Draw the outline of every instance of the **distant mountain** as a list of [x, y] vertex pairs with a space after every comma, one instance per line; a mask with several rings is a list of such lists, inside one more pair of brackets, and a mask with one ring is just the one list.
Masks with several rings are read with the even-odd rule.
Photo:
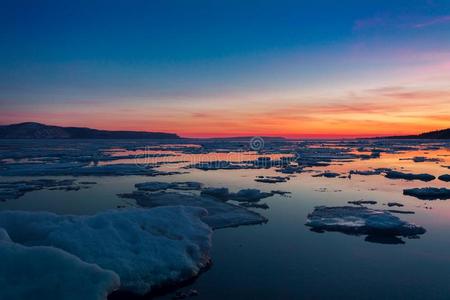
[[0, 126], [0, 139], [177, 139], [181, 138], [177, 134], [154, 132], [132, 131], [110, 131], [79, 127], [64, 127], [47, 125], [33, 122], [28, 122], [16, 124]]
[[396, 139], [450, 139], [450, 128], [446, 129], [428, 132], [417, 135], [397, 136], [383, 137], [381, 138]]

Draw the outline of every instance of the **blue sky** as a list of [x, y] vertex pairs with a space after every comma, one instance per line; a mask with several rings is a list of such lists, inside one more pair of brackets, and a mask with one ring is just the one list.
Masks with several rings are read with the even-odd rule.
[[[314, 102], [336, 104], [344, 95], [387, 86], [398, 86], [415, 90], [440, 89], [448, 83], [444, 70], [438, 70], [438, 80], [408, 78], [424, 69], [446, 65], [450, 56], [450, 1], [411, 0], [407, 1], [0, 1], [0, 107], [10, 116], [3, 122], [20, 121], [33, 117], [44, 121], [52, 116], [31, 113], [49, 111], [61, 116], [69, 110], [77, 112], [85, 124], [109, 127], [107, 122], [96, 124], [86, 110], [87, 106], [121, 110], [123, 106], [142, 107], [139, 119], [148, 119], [146, 130], [152, 119], [161, 120], [165, 115], [155, 113], [171, 110], [175, 107], [200, 107], [195, 113], [225, 109], [224, 102], [240, 103], [246, 108], [249, 102], [266, 106], [295, 101], [299, 105]], [[74, 119], [60, 117], [51, 119], [58, 123], [77, 124]], [[156, 129], [178, 130], [179, 125], [168, 124]], [[132, 127], [145, 128], [135, 123]], [[439, 113], [447, 112], [445, 106]]]

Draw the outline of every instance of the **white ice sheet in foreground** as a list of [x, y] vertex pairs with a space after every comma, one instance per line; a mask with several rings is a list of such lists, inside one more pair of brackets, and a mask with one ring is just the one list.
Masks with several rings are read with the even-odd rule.
[[54, 299], [75, 300], [81, 299], [92, 300], [106, 299], [108, 293], [118, 288], [120, 284], [119, 277], [114, 272], [105, 270], [95, 265], [84, 262], [75, 256], [57, 248], [45, 246], [36, 246], [28, 247], [12, 242], [5, 230], [0, 228], [0, 299], [15, 300], [31, 299], [42, 300]]
[[[199, 219], [206, 214], [205, 209], [179, 206], [136, 209], [109, 211], [90, 216], [64, 216], [42, 212], [31, 212], [9, 211], [0, 212], [0, 228], [4, 228], [14, 243], [26, 246], [51, 246], [76, 256], [86, 263], [97, 264], [101, 269], [113, 271], [119, 276], [123, 289], [144, 293], [159, 285], [168, 284], [188, 279], [195, 275], [210, 262], [209, 253], [211, 245], [211, 229]], [[39, 272], [48, 273], [44, 263], [35, 270], [37, 283], [47, 287], [53, 283], [38, 275]], [[3, 262], [19, 251], [32, 251], [17, 244], [17, 251], [11, 249], [9, 254], [4, 251], [0, 253], [1, 268], [4, 268]], [[80, 269], [68, 267], [66, 272], [73, 272], [73, 285], [78, 286], [83, 284], [76, 277]], [[7, 290], [14, 288], [1, 284], [2, 288]], [[24, 258], [32, 256], [23, 253]], [[78, 293], [77, 287], [71, 293]], [[25, 271], [18, 268], [19, 273]], [[88, 299], [78, 295], [80, 299]], [[66, 269], [63, 264], [60, 269]]]

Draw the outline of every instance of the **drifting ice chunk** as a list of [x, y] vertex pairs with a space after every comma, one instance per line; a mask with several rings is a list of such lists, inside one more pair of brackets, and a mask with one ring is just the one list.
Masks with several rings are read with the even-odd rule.
[[390, 202], [386, 204], [390, 207], [396, 206], [397, 207], [403, 207], [404, 205], [400, 203], [396, 202]]
[[[210, 262], [208, 254], [210, 247], [211, 229], [198, 218], [206, 215], [205, 209], [179, 206], [177, 207], [162, 207], [151, 209], [134, 209], [104, 212], [93, 216], [63, 216], [50, 213], [45, 213], [10, 211], [0, 212], [0, 227], [5, 228], [12, 240], [26, 246], [51, 246], [61, 249], [78, 257], [88, 263], [94, 263], [104, 269], [111, 270], [118, 274], [122, 283], [122, 289], [143, 293], [150, 291], [153, 287], [185, 280], [194, 276]], [[75, 294], [84, 285], [79, 280], [71, 279], [74, 286], [71, 292]], [[42, 270], [35, 278], [40, 278], [46, 274], [54, 274], [42, 265]], [[44, 285], [56, 288], [57, 284], [51, 285], [47, 281]], [[1, 270], [7, 260], [2, 259]], [[23, 271], [29, 272], [29, 265]], [[43, 260], [37, 259], [36, 264]], [[85, 298], [78, 295], [77, 299]], [[66, 299], [64, 296], [56, 299]], [[74, 271], [69, 267], [70, 272]]]
[[[45, 189], [56, 189], [69, 191], [70, 190], [79, 190], [81, 187], [75, 184], [75, 180], [71, 179], [60, 180], [52, 179], [38, 179], [36, 180], [20, 181], [16, 181], [0, 182], [0, 201], [4, 200], [15, 199], [22, 197], [25, 193], [38, 190]], [[85, 188], [88, 186], [82, 186]]]
[[435, 179], [435, 176], [428, 174], [423, 173], [423, 174], [403, 173], [404, 172], [394, 171], [387, 171], [385, 177], [391, 179], [398, 179], [413, 180], [430, 181]]
[[156, 182], [147, 182], [135, 184], [135, 186], [138, 190], [145, 191], [160, 191], [168, 189], [183, 190], [197, 190], [201, 189], [202, 185], [201, 183], [197, 182], [193, 182], [189, 181], [185, 182], [175, 182], [171, 183], [165, 182], [158, 182], [154, 181]]
[[438, 179], [446, 182], [450, 182], [450, 174], [446, 174], [439, 176]]
[[106, 299], [108, 294], [119, 287], [120, 283], [119, 277], [114, 272], [102, 269], [96, 265], [84, 262], [77, 257], [57, 248], [41, 246], [28, 247], [12, 242], [5, 230], [0, 228], [0, 258], [1, 262], [0, 271], [0, 299], [16, 300], [31, 299], [43, 300], [52, 299], [79, 300], [77, 299], [96, 300]]
[[230, 195], [230, 199], [237, 201], [244, 202], [257, 202], [262, 199], [265, 198], [273, 196], [273, 194], [272, 193], [264, 192], [259, 191], [261, 190], [255, 189], [242, 189], [237, 192]]
[[319, 177], [334, 178], [340, 176], [340, 174], [339, 173], [331, 172], [324, 172], [322, 173], [318, 173], [320, 174], [311, 175], [314, 177]]
[[375, 210], [364, 207], [352, 207], [348, 206], [338, 207], [332, 207], [318, 206], [312, 213], [308, 215], [308, 219], [306, 225], [311, 227], [315, 230], [322, 231], [338, 231], [351, 234], [358, 234], [396, 236], [413, 236], [425, 233], [425, 229], [419, 226], [402, 220], [386, 211]]
[[212, 196], [221, 200], [228, 200], [230, 194], [228, 188], [223, 187], [221, 188], [207, 187], [209, 188], [204, 188], [201, 192], [202, 195]]
[[147, 191], [156, 191], [168, 189], [170, 187], [170, 183], [164, 182], [142, 182], [144, 183], [139, 183], [135, 184], [135, 186], [138, 190]]
[[2, 175], [5, 176], [115, 176], [136, 175], [155, 176], [180, 174], [180, 172], [172, 171], [174, 172], [165, 172], [154, 169], [149, 166], [132, 164], [95, 165], [94, 166], [90, 166], [84, 163], [78, 163], [72, 162], [70, 163], [60, 163], [38, 164], [21, 164], [7, 165], [5, 170], [2, 170]]
[[364, 200], [360, 199], [362, 200], [349, 201], [346, 203], [357, 205], [361, 205], [359, 206], [366, 204], [374, 205], [377, 204], [377, 201], [371, 200]]
[[411, 159], [415, 162], [438, 162], [442, 161], [441, 159], [437, 158], [431, 158], [420, 156], [416, 156]]
[[282, 183], [287, 181], [290, 180], [290, 177], [276, 176], [258, 176], [255, 180], [256, 182], [267, 183]]
[[202, 220], [214, 229], [243, 225], [258, 224], [267, 222], [267, 219], [256, 213], [239, 206], [223, 202], [215, 198], [204, 195], [188, 195], [171, 192], [148, 193], [137, 191], [129, 194], [121, 194], [120, 197], [135, 199], [138, 205], [145, 207], [170, 206], [175, 205], [181, 205], [201, 207], [207, 210], [208, 214], [202, 217]]
[[420, 199], [425, 200], [435, 200], [440, 199], [444, 200], [446, 199], [450, 199], [450, 189], [443, 188], [439, 188], [427, 187], [425, 188], [415, 188], [407, 189], [403, 190], [403, 194], [406, 195], [413, 196]]

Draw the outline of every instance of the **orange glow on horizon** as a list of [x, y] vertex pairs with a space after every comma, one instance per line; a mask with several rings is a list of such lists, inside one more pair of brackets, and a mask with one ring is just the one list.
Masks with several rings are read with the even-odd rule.
[[132, 130], [175, 133], [183, 137], [279, 136], [291, 138], [350, 138], [416, 134], [450, 127], [450, 90], [432, 89], [417, 89], [397, 87], [387, 87], [331, 97], [326, 99], [317, 97], [307, 101], [301, 97], [297, 99], [281, 99], [277, 102], [272, 99], [248, 101], [241, 101], [199, 104], [186, 102], [161, 104], [157, 105], [137, 103], [119, 104], [85, 104], [81, 107], [63, 105], [50, 107], [34, 107], [27, 111], [4, 111], [1, 123], [5, 124], [34, 121], [52, 125], [86, 127], [109, 130]]

